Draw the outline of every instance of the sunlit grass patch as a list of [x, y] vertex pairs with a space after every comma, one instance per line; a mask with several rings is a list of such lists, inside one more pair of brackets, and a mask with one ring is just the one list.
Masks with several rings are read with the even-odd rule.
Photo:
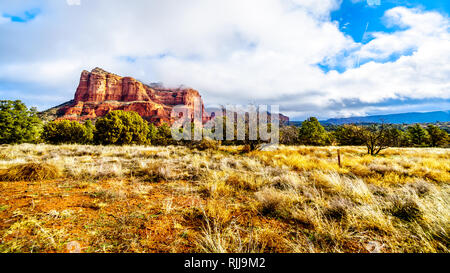
[[[217, 149], [198, 150], [185, 147], [99, 146], [65, 145], [39, 145], [0, 146], [0, 172], [32, 162], [57, 166], [60, 171], [59, 179], [37, 179], [38, 183], [29, 183], [28, 177], [15, 183], [0, 183], [0, 213], [3, 220], [0, 230], [0, 249], [5, 252], [65, 252], [68, 241], [79, 241], [82, 252], [449, 252], [450, 213], [449, 154], [445, 149], [388, 148], [378, 156], [367, 155], [366, 147], [327, 147], [279, 146], [276, 150], [241, 153], [242, 146], [221, 146]], [[341, 155], [341, 167], [337, 159], [338, 149]]]
[[293, 151], [279, 151], [274, 152], [253, 152], [252, 155], [255, 156], [267, 164], [270, 165], [279, 167], [284, 165], [289, 167], [296, 171], [324, 170], [334, 170], [338, 168], [337, 163], [326, 159], [318, 158], [307, 155], [303, 155], [300, 153]]

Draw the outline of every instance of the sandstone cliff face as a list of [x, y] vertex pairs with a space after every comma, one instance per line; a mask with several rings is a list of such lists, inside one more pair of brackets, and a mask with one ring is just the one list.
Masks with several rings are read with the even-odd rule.
[[[123, 77], [107, 72], [100, 68], [96, 68], [91, 71], [82, 71], [80, 81], [73, 101], [62, 106], [58, 110], [59, 119], [82, 121], [90, 119], [94, 120], [99, 117], [105, 116], [109, 112], [115, 110], [134, 111], [148, 121], [158, 125], [164, 123], [173, 124], [177, 117], [172, 116], [172, 111], [175, 106], [182, 105], [193, 114], [196, 100], [201, 108], [202, 121], [204, 123], [214, 118], [214, 115], [210, 116], [206, 111], [201, 97], [198, 91], [190, 88], [167, 88], [157, 85], [146, 85], [130, 77]], [[288, 124], [289, 118], [280, 114], [280, 123]]]
[[121, 101], [127, 102], [134, 101], [151, 101], [146, 89], [142, 83], [130, 77], [121, 77], [97, 68], [91, 72], [85, 71], [82, 72], [79, 86], [75, 95], [75, 102], [81, 102]]
[[77, 89], [73, 103], [60, 109], [61, 115], [60, 119], [64, 119], [81, 121], [89, 119], [95, 119], [105, 115], [110, 111], [114, 110], [135, 111], [148, 121], [158, 125], [164, 122], [171, 124], [174, 122], [174, 118], [171, 114], [173, 107], [177, 105], [184, 105], [193, 112], [194, 108], [194, 102], [197, 98], [201, 105], [203, 121], [205, 122], [209, 119], [204, 109], [203, 102], [200, 95], [196, 90], [188, 88], [182, 88], [172, 89], [156, 86], [151, 87], [142, 83], [131, 77], [122, 77], [105, 71], [99, 68], [96, 68], [90, 72], [86, 71], [82, 71], [79, 85]]

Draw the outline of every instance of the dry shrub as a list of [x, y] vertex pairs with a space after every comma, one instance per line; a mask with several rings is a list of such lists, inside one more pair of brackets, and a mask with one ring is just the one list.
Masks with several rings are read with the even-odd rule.
[[200, 207], [192, 206], [191, 207], [183, 209], [182, 211], [182, 215], [185, 220], [189, 221], [196, 222], [196, 223], [204, 220], [205, 216], [204, 209], [203, 211]]
[[304, 155], [314, 155], [316, 151], [319, 148], [311, 147], [303, 147], [299, 148], [297, 152], [299, 153], [297, 154]]
[[219, 150], [221, 143], [220, 141], [216, 141], [211, 139], [205, 138], [204, 139], [194, 145], [194, 149], [195, 148], [200, 151], [208, 150], [212, 150], [216, 151]]
[[248, 144], [247, 144], [243, 146], [241, 150], [241, 153], [250, 153], [252, 150], [250, 145]]
[[148, 164], [147, 167], [143, 168], [136, 172], [135, 176], [140, 176], [146, 181], [152, 182], [167, 181], [171, 180], [176, 179], [177, 175], [176, 174], [170, 166], [159, 166], [155, 164]]
[[235, 211], [235, 209], [232, 204], [227, 204], [228, 199], [222, 200], [212, 199], [208, 199], [207, 203], [203, 209], [203, 212], [206, 216], [208, 219], [216, 221], [221, 224], [225, 224], [229, 223], [232, 219], [233, 215], [233, 211]]
[[197, 236], [196, 244], [199, 252], [212, 253], [243, 252], [241, 241], [239, 234], [236, 230], [235, 226], [232, 225], [228, 226], [224, 226], [214, 220], [210, 221], [207, 217], [205, 220], [206, 225], [203, 226], [201, 234]]
[[62, 176], [61, 170], [56, 166], [51, 164], [45, 163], [26, 163], [13, 166], [0, 173], [0, 181], [32, 181], [49, 180], [58, 178]]
[[432, 188], [432, 185], [428, 182], [422, 179], [417, 179], [413, 182], [415, 183], [410, 183], [409, 186], [416, 192], [419, 197], [423, 197], [428, 194], [429, 194]]
[[279, 176], [275, 177], [273, 181], [272, 182], [272, 186], [277, 189], [282, 190], [296, 190], [300, 189], [303, 183], [304, 183], [297, 174], [293, 173], [284, 173]]
[[259, 185], [258, 181], [255, 181], [254, 177], [249, 176], [240, 174], [240, 176], [236, 174], [231, 174], [226, 180], [226, 184], [231, 186], [236, 189], [240, 190], [253, 191], [257, 190]]
[[98, 198], [104, 201], [110, 201], [125, 200], [132, 194], [128, 194], [126, 191], [122, 190], [106, 189], [102, 189], [91, 193], [90, 196], [93, 198]]
[[275, 232], [269, 229], [249, 229], [238, 225], [235, 221], [225, 224], [221, 223], [215, 219], [209, 219], [206, 215], [203, 220], [203, 225], [201, 233], [196, 236], [196, 244], [198, 252], [213, 253], [257, 253], [278, 251], [285, 241], [281, 234]]
[[212, 197], [229, 196], [234, 195], [235, 191], [235, 189], [224, 181], [216, 180], [212, 179], [212, 180], [202, 183], [199, 188], [199, 192], [205, 196], [206, 197]]
[[314, 215], [317, 214], [316, 209], [311, 206], [306, 204], [302, 204], [304, 205], [297, 207], [299, 208], [292, 209], [291, 214], [291, 220], [293, 220], [296, 224], [300, 225], [305, 228], [312, 229], [314, 228]]
[[338, 194], [342, 196], [346, 196], [350, 198], [356, 202], [371, 202], [373, 197], [368, 187], [365, 182], [361, 179], [356, 177], [349, 177], [341, 175], [335, 172], [324, 173], [318, 172], [314, 176], [316, 179], [316, 185], [322, 187], [324, 191], [328, 194]]
[[289, 209], [292, 205], [292, 201], [289, 195], [282, 192], [273, 188], [266, 188], [256, 193], [256, 197], [260, 204], [260, 210], [263, 215], [273, 217], [277, 217], [285, 219], [290, 217], [291, 213], [290, 213]]
[[330, 220], [335, 220], [339, 221], [345, 218], [351, 205], [350, 202], [345, 199], [341, 198], [337, 198], [330, 201], [328, 206], [323, 213], [326, 218]]
[[417, 219], [421, 218], [422, 214], [422, 212], [420, 208], [416, 202], [410, 198], [403, 199], [397, 198], [395, 198], [392, 203], [392, 205], [389, 210], [390, 213], [394, 216], [402, 220], [410, 222]]
[[387, 162], [377, 163], [376, 162], [369, 164], [368, 167], [371, 171], [373, 171], [382, 175], [384, 175], [388, 173], [396, 173], [402, 175], [406, 175], [409, 173], [408, 172], [397, 165], [396, 165], [391, 162]]
[[316, 185], [323, 189], [328, 193], [342, 193], [344, 190], [344, 181], [347, 177], [342, 176], [335, 172], [324, 173], [322, 172], [315, 172], [311, 175], [313, 176], [315, 185]]
[[285, 231], [264, 227], [266, 228], [256, 228], [252, 230], [251, 237], [253, 241], [253, 248], [257, 251], [250, 251], [256, 253], [282, 253], [287, 252], [289, 248], [288, 241], [285, 237], [286, 233]]
[[78, 189], [85, 189], [89, 188], [89, 187], [91, 184], [91, 182], [85, 181], [73, 181], [71, 184], [72, 187]]
[[368, 187], [371, 192], [374, 196], [385, 197], [387, 197], [389, 194], [389, 188], [384, 187], [376, 185], [370, 184], [369, 183]]
[[357, 165], [350, 165], [349, 167], [351, 171], [351, 173], [355, 175], [356, 176], [362, 177], [366, 177], [371, 175], [374, 173], [365, 165], [355, 164]]

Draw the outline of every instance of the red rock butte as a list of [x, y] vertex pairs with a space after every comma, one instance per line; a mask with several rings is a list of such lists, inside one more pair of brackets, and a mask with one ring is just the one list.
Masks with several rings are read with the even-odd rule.
[[194, 103], [196, 99], [201, 103], [203, 123], [210, 119], [204, 108], [203, 101], [198, 91], [190, 88], [165, 88], [158, 85], [147, 85], [142, 83], [131, 77], [123, 77], [107, 72], [100, 68], [96, 68], [91, 71], [82, 71], [79, 84], [74, 99], [71, 104], [64, 106], [59, 109], [60, 116], [57, 120], [71, 120], [82, 121], [90, 119], [94, 120], [99, 117], [105, 116], [109, 112], [114, 110], [135, 111], [146, 120], [158, 125], [162, 123], [172, 124], [176, 117], [171, 115], [173, 107], [179, 105], [183, 105], [193, 112], [194, 108]]
[[[209, 115], [205, 109], [203, 101], [198, 91], [191, 88], [166, 88], [158, 84], [147, 85], [131, 77], [122, 77], [106, 71], [100, 68], [95, 68], [90, 72], [86, 70], [82, 72], [79, 84], [73, 101], [64, 104], [46, 111], [48, 112], [56, 108], [57, 116], [57, 120], [73, 120], [77, 121], [94, 120], [105, 115], [109, 112], [115, 110], [132, 111], [136, 112], [146, 120], [157, 125], [164, 123], [173, 124], [178, 117], [171, 113], [175, 106], [184, 106], [187, 111], [193, 115], [195, 106], [199, 107], [201, 104], [202, 118], [202, 122], [205, 123], [214, 118], [215, 114]], [[286, 124], [289, 122], [289, 118], [280, 114], [280, 122]]]

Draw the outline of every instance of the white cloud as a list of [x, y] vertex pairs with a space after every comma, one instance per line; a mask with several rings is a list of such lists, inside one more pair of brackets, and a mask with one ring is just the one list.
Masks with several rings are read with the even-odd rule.
[[[408, 28], [391, 33], [373, 33], [374, 39], [362, 47], [359, 53], [362, 59], [372, 60], [359, 68], [346, 70], [343, 74], [330, 73], [327, 77], [335, 90], [336, 95], [344, 86], [347, 91], [344, 95], [340, 95], [341, 99], [348, 98], [357, 98], [363, 102], [374, 103], [387, 99], [406, 98], [418, 99], [435, 98], [441, 98], [446, 99], [450, 98], [450, 45], [449, 20], [438, 13], [432, 12], [424, 13], [417, 9], [395, 8], [386, 12], [386, 18], [391, 24]], [[387, 58], [394, 54], [401, 56], [397, 60], [386, 62], [376, 62]]]
[[319, 1], [315, 0], [290, 0], [292, 1], [288, 1], [292, 5], [303, 9], [309, 13], [309, 14], [320, 17], [327, 16], [325, 17], [329, 16], [330, 11], [337, 10], [342, 2], [342, 0], [323, 0]]
[[73, 6], [77, 6], [81, 5], [81, 0], [66, 0], [67, 4]]
[[1, 16], [1, 12], [0, 14], [0, 24], [4, 24], [10, 22], [10, 19], [8, 18], [4, 18], [6, 17]]
[[429, 43], [438, 44], [449, 40], [449, 19], [436, 12], [431, 12], [423, 13], [417, 9], [409, 9], [402, 7], [398, 7], [387, 11], [384, 18], [389, 26], [407, 28], [393, 33], [372, 33], [374, 40], [363, 46], [360, 53], [362, 58], [373, 59], [383, 59], [388, 57], [392, 54], [402, 54], [409, 50], [416, 50], [425, 44]]
[[[118, 74], [131, 75], [145, 81], [161, 81], [170, 85], [185, 84], [198, 89], [208, 104], [276, 102], [295, 115], [311, 114], [336, 115], [360, 114], [372, 109], [367, 105], [397, 98], [449, 98], [450, 56], [449, 19], [438, 13], [404, 8], [395, 8], [386, 13], [386, 22], [401, 29], [392, 33], [371, 33], [374, 39], [365, 45], [360, 45], [341, 32], [336, 24], [330, 21], [330, 12], [338, 8], [341, 1], [335, 0], [310, 1], [290, 0], [166, 1], [115, 1], [109, 0], [83, 1], [80, 6], [68, 6], [67, 3], [50, 0], [41, 2], [42, 16], [27, 24], [0, 24], [0, 36], [16, 39], [0, 39], [0, 77], [0, 81], [27, 82], [64, 91], [68, 99], [73, 95], [81, 70], [99, 66]], [[324, 60], [347, 63], [350, 69], [341, 74], [334, 71], [325, 73], [316, 65]], [[359, 68], [353, 68], [358, 54], [364, 62]], [[394, 54], [407, 55], [390, 62], [385, 61]], [[25, 1], [21, 8], [30, 8], [30, 2]], [[126, 61], [127, 56], [136, 60], [132, 63]], [[355, 105], [349, 106], [347, 101], [356, 101]], [[342, 59], [343, 52], [351, 55]]]

